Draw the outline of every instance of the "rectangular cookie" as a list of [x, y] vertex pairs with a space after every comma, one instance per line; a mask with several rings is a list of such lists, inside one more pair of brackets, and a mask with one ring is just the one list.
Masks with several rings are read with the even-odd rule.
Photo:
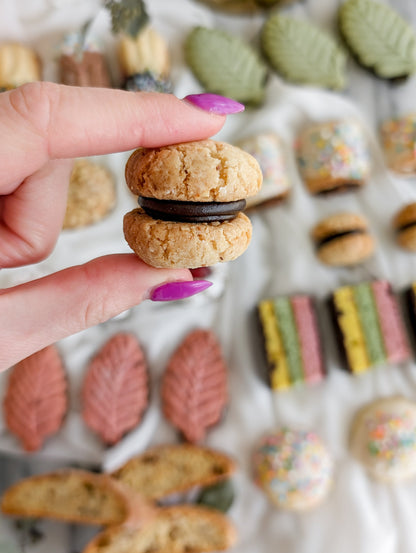
[[403, 320], [402, 320], [397, 299], [392, 290], [390, 283], [384, 280], [376, 280], [355, 285], [341, 287], [334, 291], [329, 300], [330, 308], [339, 348], [343, 356], [345, 369], [354, 374], [359, 374], [379, 365], [403, 362], [410, 359], [411, 355], [409, 344]]
[[79, 59], [75, 54], [63, 54], [60, 58], [60, 83], [73, 86], [101, 87], [107, 88], [111, 88], [111, 82], [105, 58], [100, 52], [90, 51], [84, 51]]
[[306, 295], [296, 295], [292, 296], [283, 296], [262, 300], [259, 304], [257, 309], [263, 338], [263, 347], [268, 368], [269, 385], [273, 390], [282, 391], [298, 383], [311, 384], [319, 382], [325, 377], [325, 372], [319, 328], [314, 303], [311, 297]]

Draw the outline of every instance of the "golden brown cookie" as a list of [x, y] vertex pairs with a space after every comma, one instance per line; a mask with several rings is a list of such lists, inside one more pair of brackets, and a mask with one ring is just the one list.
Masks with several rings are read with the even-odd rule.
[[225, 515], [216, 510], [194, 505], [176, 505], [178, 506], [159, 508], [154, 517], [138, 526], [120, 526], [109, 529], [95, 537], [85, 549], [83, 553], [199, 553], [213, 551], [220, 551], [230, 548], [235, 544], [237, 535], [235, 527]]
[[77, 523], [105, 525], [110, 524], [118, 524], [125, 520], [129, 512], [130, 505], [127, 497], [119, 486], [109, 476], [76, 469], [64, 469], [56, 472], [38, 475], [21, 480], [7, 490], [2, 497], [1, 508], [3, 513], [20, 517], [39, 518], [49, 518]]
[[5, 43], [0, 45], [0, 88], [9, 89], [17, 87], [26, 83], [41, 80], [41, 65], [38, 55], [30, 48], [19, 43]]
[[110, 172], [104, 167], [85, 159], [75, 161], [69, 184], [67, 207], [63, 224], [64, 229], [76, 228], [88, 225], [96, 222], [100, 220], [105, 216], [114, 208], [116, 201], [116, 191], [114, 178]]
[[393, 226], [396, 232], [396, 240], [401, 247], [411, 252], [416, 252], [416, 202], [407, 205], [398, 212], [394, 218], [393, 222]]
[[132, 192], [139, 196], [139, 204], [142, 209], [136, 209], [126, 214], [124, 220], [124, 232], [126, 240], [135, 253], [148, 264], [157, 267], [198, 268], [234, 259], [244, 252], [250, 242], [252, 230], [250, 220], [241, 212], [245, 207], [245, 198], [257, 194], [262, 182], [262, 174], [259, 164], [251, 155], [232, 145], [210, 140], [173, 145], [158, 149], [136, 150], [129, 159], [126, 166], [126, 182]]
[[312, 229], [312, 238], [315, 244], [318, 258], [325, 264], [333, 266], [349, 266], [359, 264], [371, 256], [374, 252], [375, 244], [368, 227], [366, 220], [361, 216], [351, 213], [337, 213], [323, 220]]

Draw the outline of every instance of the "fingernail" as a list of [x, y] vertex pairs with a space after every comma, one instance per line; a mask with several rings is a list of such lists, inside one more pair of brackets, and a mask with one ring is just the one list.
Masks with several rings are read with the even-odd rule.
[[184, 100], [189, 102], [207, 112], [222, 115], [232, 114], [244, 111], [245, 107], [244, 105], [230, 98], [229, 98], [215, 94], [207, 93], [203, 93], [201, 94], [195, 94], [186, 96]]
[[203, 291], [211, 286], [213, 283], [205, 280], [198, 280], [194, 281], [183, 281], [169, 282], [156, 287], [150, 290], [149, 295], [149, 299], [153, 301], [170, 301], [184, 299]]

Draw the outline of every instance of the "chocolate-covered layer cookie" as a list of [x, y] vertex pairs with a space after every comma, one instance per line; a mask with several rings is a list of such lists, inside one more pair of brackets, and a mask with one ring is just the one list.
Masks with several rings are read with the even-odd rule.
[[189, 202], [181, 201], [159, 200], [153, 198], [139, 197], [137, 202], [151, 218], [169, 221], [196, 223], [208, 223], [216, 221], [225, 221], [234, 219], [239, 212], [244, 210], [246, 202], [245, 200], [240, 200], [232, 202]]

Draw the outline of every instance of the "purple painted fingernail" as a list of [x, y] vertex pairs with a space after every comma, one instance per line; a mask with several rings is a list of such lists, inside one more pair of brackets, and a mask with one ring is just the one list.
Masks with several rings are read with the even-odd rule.
[[203, 291], [211, 286], [213, 283], [205, 280], [196, 280], [194, 281], [183, 281], [169, 282], [153, 288], [149, 293], [149, 299], [153, 301], [170, 301], [184, 299]]
[[193, 94], [187, 96], [183, 99], [208, 112], [220, 115], [225, 115], [237, 113], [244, 111], [245, 107], [244, 105], [230, 98], [229, 98], [215, 94], [207, 93], [200, 94]]

